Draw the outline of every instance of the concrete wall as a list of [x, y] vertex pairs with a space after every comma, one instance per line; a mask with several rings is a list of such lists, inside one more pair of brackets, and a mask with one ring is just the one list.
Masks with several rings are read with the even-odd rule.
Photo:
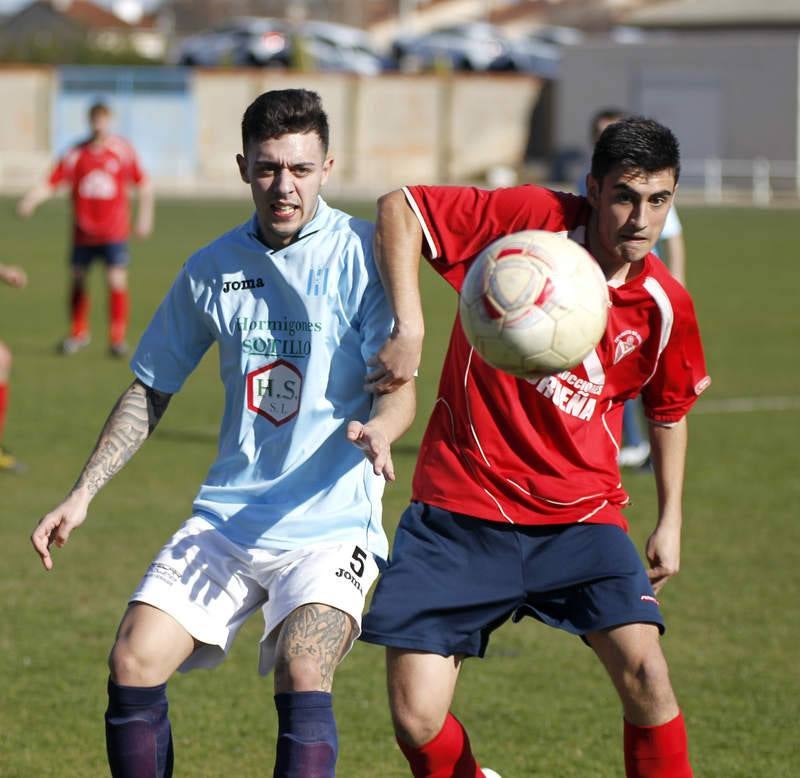
[[[512, 75], [387, 75], [370, 79], [342, 74], [297, 74], [266, 70], [201, 70], [194, 73], [190, 87], [195, 120], [194, 136], [182, 126], [173, 130], [187, 134], [186, 142], [196, 144], [195, 169], [191, 175], [176, 176], [168, 169], [151, 171], [157, 186], [164, 191], [210, 194], [243, 190], [237, 176], [234, 157], [241, 147], [240, 122], [244, 109], [260, 92], [277, 88], [303, 87], [319, 91], [331, 122], [331, 151], [336, 161], [328, 190], [382, 191], [403, 183], [452, 182], [478, 178], [495, 166], [518, 166], [522, 162], [529, 131], [529, 118], [541, 88], [538, 79]], [[13, 191], [29, 186], [45, 172], [55, 150], [50, 148], [52, 109], [58, 84], [57, 72], [44, 69], [0, 69], [0, 99], [4, 108], [0, 130], [0, 190]]]
[[327, 74], [306, 75], [266, 71], [243, 71], [237, 76], [207, 70], [196, 77], [194, 85], [199, 122], [200, 177], [209, 181], [229, 174], [232, 156], [240, 146], [238, 117], [251, 99], [267, 89], [305, 87], [320, 93], [331, 123], [331, 152], [337, 162], [331, 184], [378, 190], [407, 182], [456, 181], [482, 175], [496, 165], [520, 165], [528, 137], [528, 118], [542, 85], [537, 79], [515, 76], [410, 76], [389, 74], [374, 78]]
[[636, 112], [647, 112], [674, 129], [682, 145], [684, 159], [713, 156], [730, 159], [767, 158], [773, 160], [794, 161], [798, 159], [800, 108], [798, 104], [800, 38], [794, 33], [694, 35], [633, 45], [593, 44], [567, 48], [561, 65], [556, 125], [560, 149], [585, 149], [588, 143], [588, 126], [592, 113], [605, 106], [616, 106]]
[[46, 68], [39, 69], [25, 68], [5, 68], [0, 73], [0, 167], [0, 187], [4, 186], [14, 188], [44, 174], [50, 162], [50, 130], [53, 82], [52, 71]]

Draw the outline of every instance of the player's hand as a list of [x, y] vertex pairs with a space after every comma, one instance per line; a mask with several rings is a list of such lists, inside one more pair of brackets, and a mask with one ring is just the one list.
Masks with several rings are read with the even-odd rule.
[[381, 475], [390, 482], [395, 480], [395, 472], [391, 456], [390, 443], [384, 434], [369, 424], [364, 424], [358, 421], [350, 421], [346, 430], [347, 439], [363, 451], [368, 460], [372, 463], [373, 471], [376, 475]]
[[142, 239], [148, 238], [152, 234], [153, 228], [152, 220], [146, 219], [139, 219], [135, 226], [134, 233], [137, 238]]
[[368, 367], [373, 368], [366, 376], [365, 383], [366, 391], [377, 394], [386, 394], [394, 391], [414, 377], [420, 364], [423, 338], [422, 334], [404, 334], [394, 331], [390, 337], [384, 343], [377, 355], [370, 358], [367, 363]]
[[658, 594], [669, 579], [678, 573], [680, 566], [680, 531], [665, 527], [660, 527], [655, 530], [646, 543], [645, 551], [650, 567], [648, 574], [649, 579], [655, 593]]
[[25, 272], [22, 268], [15, 266], [4, 266], [0, 268], [0, 278], [9, 285], [16, 288], [24, 288], [27, 284], [27, 276]]
[[35, 210], [35, 206], [31, 199], [24, 197], [18, 202], [16, 210], [18, 216], [22, 218], [27, 218], [31, 216]]
[[53, 562], [50, 552], [50, 546], [54, 544], [59, 548], [65, 545], [73, 529], [81, 525], [85, 520], [90, 499], [79, 492], [74, 492], [52, 511], [45, 515], [37, 525], [31, 536], [31, 541], [46, 570], [52, 570]]

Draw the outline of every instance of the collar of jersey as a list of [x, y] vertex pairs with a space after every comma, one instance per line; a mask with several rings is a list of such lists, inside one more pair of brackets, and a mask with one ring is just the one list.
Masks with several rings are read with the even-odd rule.
[[257, 216], [255, 212], [250, 220], [247, 232], [250, 238], [258, 242], [259, 246], [263, 247], [272, 253], [277, 253], [289, 248], [300, 240], [309, 236], [323, 229], [328, 220], [331, 209], [319, 194], [318, 196], [317, 207], [314, 217], [305, 225], [300, 230], [295, 240], [287, 246], [277, 249], [273, 249], [263, 242], [259, 236], [259, 228]]

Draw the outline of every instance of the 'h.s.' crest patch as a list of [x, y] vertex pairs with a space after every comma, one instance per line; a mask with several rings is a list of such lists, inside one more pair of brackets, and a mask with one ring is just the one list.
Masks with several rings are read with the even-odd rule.
[[247, 374], [247, 405], [250, 410], [264, 417], [277, 427], [295, 418], [299, 410], [303, 376], [296, 367], [282, 358]]

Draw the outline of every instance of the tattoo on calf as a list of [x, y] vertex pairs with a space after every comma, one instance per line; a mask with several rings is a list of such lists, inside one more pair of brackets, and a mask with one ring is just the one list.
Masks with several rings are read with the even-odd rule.
[[350, 636], [350, 619], [344, 612], [331, 607], [318, 604], [308, 604], [297, 609], [288, 616], [281, 629], [280, 648], [286, 662], [291, 662], [293, 658], [308, 657], [314, 659], [320, 670], [323, 691], [331, 691], [334, 671], [343, 654]]

